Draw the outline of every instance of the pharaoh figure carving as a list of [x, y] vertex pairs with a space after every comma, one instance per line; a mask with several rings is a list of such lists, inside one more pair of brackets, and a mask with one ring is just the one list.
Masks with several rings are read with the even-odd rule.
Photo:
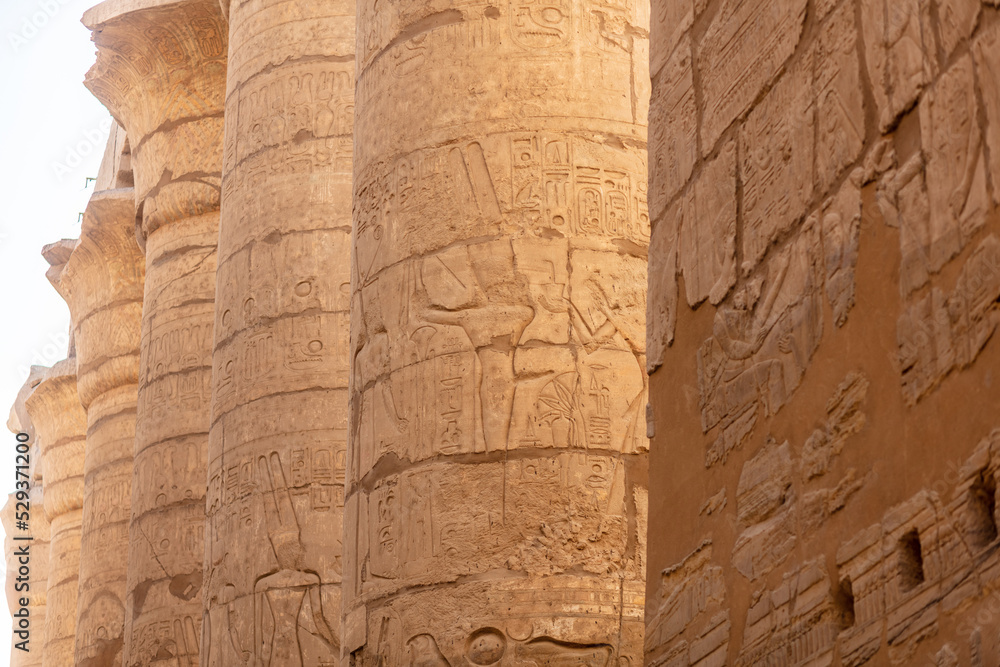
[[399, 664], [628, 664], [639, 659], [643, 528], [646, 395], [644, 321], [648, 219], [646, 192], [647, 19], [640, 3], [563, 0], [548, 3], [364, 2], [358, 3], [358, 75], [355, 130], [351, 433], [347, 470], [343, 659], [358, 665]]
[[353, 102], [354, 3], [346, 0], [319, 3], [266, 1], [227, 3], [230, 40], [213, 358], [213, 388], [208, 477], [204, 658], [208, 665], [312, 666], [340, 664], [340, 602], [344, 461], [347, 440], [350, 230]]

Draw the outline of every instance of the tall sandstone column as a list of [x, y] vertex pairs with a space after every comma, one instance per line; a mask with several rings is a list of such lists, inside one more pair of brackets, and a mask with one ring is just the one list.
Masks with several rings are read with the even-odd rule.
[[653, 227], [650, 249], [649, 348], [652, 420], [646, 662], [651, 667], [701, 665], [1000, 665], [997, 482], [1000, 471], [1000, 340], [1000, 14], [995, 0], [653, 0], [651, 39], [650, 196]]
[[338, 665], [344, 464], [347, 438], [351, 170], [354, 68], [354, 7], [352, 1], [290, 2], [275, 0], [234, 0], [229, 9], [230, 40], [226, 111], [226, 132], [215, 329], [213, 410], [209, 456], [208, 543], [206, 547], [206, 643], [202, 655], [207, 665], [251, 664], [290, 667]]
[[206, 468], [211, 379], [211, 352], [221, 171], [223, 95], [226, 72], [226, 32], [217, 3], [207, 0], [172, 2], [139, 0], [132, 2], [106, 2], [85, 13], [84, 22], [92, 30], [99, 50], [97, 63], [88, 74], [87, 85], [112, 112], [129, 137], [137, 203], [136, 231], [147, 265], [142, 316], [126, 600], [124, 665], [198, 664], [202, 607], [201, 597], [204, 547]]
[[[28, 479], [19, 481], [27, 481], [29, 522], [28, 531], [16, 527], [16, 512], [23, 512], [25, 508], [15, 506], [16, 500], [13, 493], [4, 509], [3, 519], [6, 536], [7, 574], [5, 585], [8, 603], [12, 615], [20, 606], [19, 599], [28, 598], [29, 621], [28, 651], [20, 650], [16, 645], [25, 639], [12, 633], [10, 667], [40, 667], [43, 661], [50, 543], [50, 525], [44, 509], [43, 468], [38, 440], [24, 402], [40, 381], [45, 369], [33, 366], [10, 411], [7, 427], [14, 434], [28, 434], [29, 458]], [[25, 542], [12, 540], [16, 536], [30, 536], [29, 549], [30, 555], [28, 581], [16, 581], [22, 574], [14, 551]], [[17, 620], [13, 618], [16, 630]]]
[[345, 552], [345, 651], [352, 665], [477, 665], [510, 664], [639, 665], [641, 654], [646, 483], [644, 312], [648, 234], [646, 187], [647, 25], [644, 3], [565, 0], [386, 2], [358, 1], [358, 73], [355, 142], [351, 448], [348, 456]]
[[87, 415], [83, 518], [75, 663], [78, 667], [108, 667], [121, 664], [124, 626], [135, 433], [140, 331], [145, 263], [135, 237], [135, 199], [132, 187], [113, 187], [131, 173], [117, 174], [121, 158], [120, 147], [124, 133], [115, 128], [109, 142], [108, 167], [115, 182], [99, 182], [84, 214], [80, 239], [62, 271], [59, 290], [68, 303], [74, 328], [79, 396]]
[[84, 485], [84, 452], [87, 424], [86, 415], [78, 396], [75, 358], [70, 357], [48, 369], [41, 381], [25, 401], [25, 406], [36, 431], [45, 468], [44, 489], [44, 513], [50, 524], [50, 543], [43, 651], [41, 664], [45, 667], [62, 667], [73, 664], [79, 571], [80, 567], [82, 509]]

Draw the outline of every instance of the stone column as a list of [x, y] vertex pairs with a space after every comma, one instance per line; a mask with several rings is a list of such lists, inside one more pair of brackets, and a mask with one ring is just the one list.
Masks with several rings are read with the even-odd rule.
[[[97, 190], [85, 210], [79, 243], [69, 258], [60, 278], [60, 292], [68, 303], [74, 325], [80, 400], [87, 413], [87, 430], [82, 545], [75, 659], [76, 666], [98, 667], [120, 665], [123, 640], [135, 432], [140, 330], [145, 262], [135, 237], [135, 195], [131, 187]], [[110, 143], [116, 144], [118, 132], [114, 131]], [[121, 157], [113, 153], [106, 160]]]
[[354, 4], [347, 0], [317, 3], [258, 0], [231, 3], [226, 132], [215, 329], [213, 411], [210, 443], [205, 647], [202, 658], [210, 665], [240, 664], [251, 656], [255, 664], [289, 667], [338, 664], [344, 459], [347, 439], [350, 231], [353, 94]]
[[99, 59], [87, 76], [87, 85], [112, 112], [129, 136], [137, 206], [136, 231], [147, 265], [142, 316], [125, 624], [124, 665], [151, 665], [167, 656], [186, 665], [197, 665], [202, 611], [201, 593], [204, 549], [204, 506], [211, 375], [211, 357], [222, 140], [222, 113], [226, 63], [226, 33], [217, 3], [206, 0], [167, 3], [150, 0], [105, 2], [86, 13], [83, 22], [94, 31]]
[[445, 0], [388, 3], [359, 0], [352, 326], [352, 403], [345, 541], [345, 651], [355, 664], [638, 664], [641, 659], [645, 502], [644, 323], [648, 221], [646, 194], [647, 25], [642, 3], [571, 0], [491, 2]]
[[[10, 495], [10, 500], [3, 510], [3, 523], [6, 535], [7, 575], [5, 582], [8, 605], [12, 614], [19, 606], [19, 598], [28, 597], [30, 631], [28, 651], [19, 650], [15, 644], [24, 640], [13, 634], [10, 659], [10, 667], [39, 667], [42, 663], [43, 655], [50, 544], [50, 525], [44, 510], [43, 469], [36, 433], [25, 407], [25, 400], [43, 376], [43, 368], [34, 366], [11, 408], [7, 428], [14, 434], [27, 433], [29, 446], [29, 465], [27, 485], [29, 494], [29, 531], [23, 531], [16, 528], [14, 511], [24, 511], [15, 507], [14, 493]], [[29, 535], [30, 571], [27, 581], [17, 581], [19, 564], [14, 561], [14, 549], [25, 543], [12, 537]], [[22, 584], [27, 584], [27, 589], [17, 590]]]
[[73, 664], [80, 557], [82, 510], [84, 483], [84, 452], [86, 433], [86, 415], [80, 403], [77, 391], [76, 359], [71, 357], [58, 363], [48, 370], [25, 402], [26, 409], [36, 430], [42, 458], [45, 462], [44, 495], [44, 511], [51, 527], [46, 600], [45, 626], [42, 662], [43, 667], [62, 667]]

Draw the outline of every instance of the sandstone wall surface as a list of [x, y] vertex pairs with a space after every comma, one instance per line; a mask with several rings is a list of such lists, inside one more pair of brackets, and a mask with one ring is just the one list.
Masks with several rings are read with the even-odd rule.
[[645, 655], [649, 665], [862, 664], [991, 665], [1000, 658], [996, 626], [1000, 590], [996, 503], [1000, 347], [993, 339], [1000, 315], [1000, 20], [993, 0], [697, 0], [686, 2], [653, 1], [651, 28], [649, 350], [652, 455]]
[[344, 463], [347, 441], [350, 232], [354, 59], [354, 2], [345, 0], [316, 3], [275, 0], [235, 0], [223, 4], [229, 20], [229, 60], [213, 361], [214, 371], [208, 478], [204, 660], [210, 665], [246, 664], [300, 667], [339, 664]]
[[93, 30], [99, 56], [85, 82], [127, 132], [136, 203], [136, 235], [145, 255], [146, 271], [143, 297], [125, 612], [123, 665], [198, 664], [201, 638], [207, 447], [211, 398], [212, 342], [222, 154], [223, 104], [226, 75], [227, 32], [220, 7], [215, 1], [109, 0], [86, 12], [83, 23]]
[[351, 332], [351, 411], [344, 541], [344, 657], [354, 665], [522, 665], [526, 664], [639, 665], [641, 654], [646, 483], [644, 302], [648, 221], [646, 196], [647, 16], [645, 2], [595, 0], [378, 2], [358, 1]]

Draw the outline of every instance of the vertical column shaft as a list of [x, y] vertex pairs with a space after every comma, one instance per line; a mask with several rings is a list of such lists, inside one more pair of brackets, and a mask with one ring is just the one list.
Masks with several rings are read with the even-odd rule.
[[169, 3], [139, 0], [132, 2], [104, 2], [83, 16], [98, 45], [98, 62], [88, 74], [87, 85], [106, 104], [129, 135], [136, 193], [138, 238], [145, 251], [146, 273], [142, 315], [123, 664], [130, 667], [170, 659], [185, 665], [197, 665], [201, 633], [206, 461], [211, 381], [211, 347], [214, 306], [226, 43], [225, 25], [216, 2], [193, 0]]
[[[75, 663], [79, 667], [108, 667], [121, 664], [124, 631], [139, 359], [139, 347], [145, 262], [135, 237], [134, 191], [131, 187], [115, 188], [117, 177], [95, 193], [85, 210], [80, 239], [62, 271], [59, 288], [71, 311], [77, 352], [80, 401], [87, 412], [88, 425], [85, 462], [83, 517]], [[115, 127], [108, 145], [119, 146], [125, 133]], [[106, 154], [105, 162], [118, 163], [121, 149]]]
[[50, 523], [50, 539], [44, 637], [42, 667], [62, 667], [73, 663], [80, 558], [83, 487], [84, 452], [86, 433], [86, 415], [78, 399], [75, 358], [69, 358], [51, 367], [26, 401], [26, 407], [36, 430], [45, 467], [44, 511]]
[[[21, 627], [20, 618], [15, 617], [11, 643], [10, 667], [41, 667], [43, 657], [49, 553], [50, 549], [50, 526], [44, 510], [43, 469], [36, 433], [24, 403], [42, 377], [43, 369], [35, 366], [19, 392], [11, 411], [7, 426], [13, 434], [25, 433], [28, 437], [28, 479], [18, 478], [17, 490], [25, 489], [20, 483], [25, 481], [28, 492], [28, 529], [17, 527], [17, 514], [25, 511], [23, 506], [17, 506], [17, 497], [13, 493], [3, 511], [7, 560], [7, 578], [5, 582], [8, 604], [12, 615], [21, 608], [20, 601], [25, 597], [28, 602], [28, 629]], [[15, 550], [24, 547], [24, 542], [13, 537], [31, 537], [27, 547], [30, 555], [26, 574]]]
[[358, 1], [358, 72], [355, 141], [351, 447], [348, 458], [345, 544], [345, 651], [355, 664], [637, 664], [641, 657], [646, 443], [645, 435], [644, 314], [648, 220], [646, 192], [647, 16], [640, 3], [573, 0], [489, 2], [382, 2]]
[[231, 665], [250, 658], [256, 664], [288, 667], [338, 664], [344, 457], [347, 442], [350, 222], [353, 97], [354, 5], [346, 0], [319, 3], [243, 0], [231, 3], [225, 149], [216, 306], [212, 422], [210, 440], [205, 645], [202, 658], [210, 665]]

